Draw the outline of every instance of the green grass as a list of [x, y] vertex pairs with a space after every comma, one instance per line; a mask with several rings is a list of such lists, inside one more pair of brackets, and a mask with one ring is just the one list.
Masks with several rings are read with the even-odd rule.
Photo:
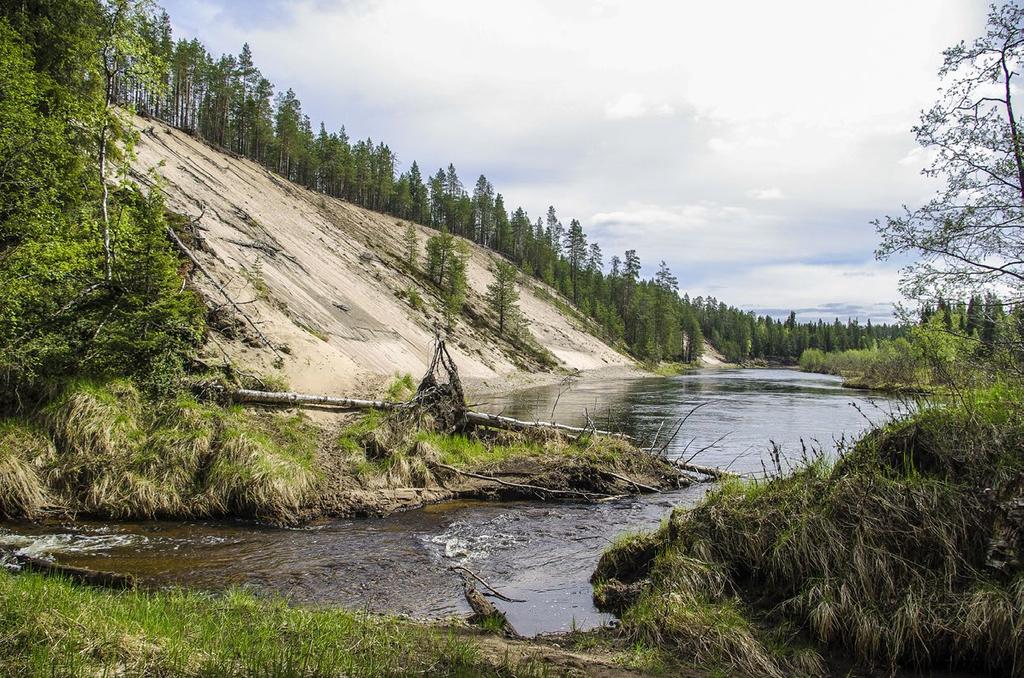
[[0, 654], [0, 674], [28, 676], [169, 675], [180, 676], [385, 676], [426, 675], [458, 676], [534, 674], [527, 668], [487, 662], [470, 641], [444, 629], [421, 626], [396, 619], [322, 608], [312, 609], [291, 606], [280, 600], [263, 600], [238, 590], [218, 596], [177, 590], [152, 593], [140, 591], [113, 592], [76, 586], [58, 578], [0, 572], [0, 633], [3, 637], [3, 650]]
[[385, 399], [393, 402], [404, 401], [412, 397], [416, 392], [416, 385], [411, 375], [407, 373], [401, 374], [396, 373], [395, 377], [385, 391], [384, 395]]
[[463, 435], [448, 435], [422, 431], [415, 436], [418, 441], [426, 443], [438, 451], [439, 462], [462, 468], [477, 468], [517, 458], [537, 457], [545, 453], [545, 447], [538, 442], [525, 440], [512, 442], [505, 444], [497, 444], [474, 437]]
[[792, 474], [755, 482], [734, 480], [721, 484], [693, 509], [674, 511], [668, 523], [655, 533], [625, 538], [604, 554], [595, 573], [595, 599], [600, 601], [610, 582], [639, 583], [639, 594], [626, 606], [621, 625], [628, 640], [664, 648], [705, 665], [757, 675], [819, 675], [822, 651], [838, 650], [867, 665], [979, 669], [1020, 674], [1024, 659], [1024, 536], [1007, 513], [1024, 491], [1024, 415], [1020, 393], [1004, 386], [972, 393], [956, 404], [936, 405], [867, 433], [833, 465], [817, 458]]

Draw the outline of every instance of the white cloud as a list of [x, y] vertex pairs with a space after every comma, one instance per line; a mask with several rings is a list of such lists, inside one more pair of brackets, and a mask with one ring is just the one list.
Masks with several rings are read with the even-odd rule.
[[[236, 51], [248, 40], [259, 66], [280, 88], [293, 87], [314, 121], [325, 120], [331, 129], [345, 124], [352, 136], [386, 141], [407, 167], [415, 158], [427, 172], [453, 161], [466, 183], [485, 172], [511, 206], [522, 205], [535, 217], [553, 203], [565, 221], [576, 215], [609, 253], [635, 246], [644, 261], [692, 262], [700, 251], [713, 260], [776, 263], [785, 258], [809, 261], [824, 254], [846, 261], [870, 257], [875, 238], [866, 221], [898, 210], [929, 191], [909, 129], [934, 97], [942, 48], [982, 31], [985, 4], [948, 0], [867, 0], [856, 3], [743, 0], [725, 4], [632, 0], [497, 1], [483, 4], [469, 0], [283, 0], [249, 4], [234, 0], [164, 0], [181, 38], [198, 34], [216, 54]], [[778, 287], [776, 305], [796, 304], [796, 294]], [[729, 303], [741, 303], [744, 290], [733, 285]], [[729, 212], [748, 203], [758, 211]]]
[[665, 102], [653, 104], [642, 95], [634, 92], [629, 92], [608, 103], [605, 108], [605, 116], [611, 120], [619, 120], [644, 117], [649, 115], [664, 116], [674, 114], [674, 108]]
[[[892, 320], [893, 314], [892, 304], [899, 274], [897, 267], [871, 262], [857, 264], [810, 264], [796, 263], [756, 266], [710, 275], [695, 284], [691, 294], [700, 293], [712, 295], [744, 308], [781, 315], [787, 309], [796, 309], [803, 319], [839, 317], [844, 320], [849, 316], [871, 317], [874, 321]], [[789, 303], [779, 304], [778, 299], [787, 299]]]
[[783, 192], [778, 187], [770, 187], [772, 188], [754, 189], [747, 192], [749, 196], [757, 200], [781, 200], [784, 196]]

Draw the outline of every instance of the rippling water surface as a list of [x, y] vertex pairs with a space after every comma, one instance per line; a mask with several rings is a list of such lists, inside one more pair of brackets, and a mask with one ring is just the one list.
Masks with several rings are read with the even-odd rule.
[[[673, 505], [694, 503], [705, 489], [697, 487], [606, 504], [457, 502], [379, 519], [339, 520], [300, 529], [277, 529], [240, 522], [73, 523], [56, 525], [0, 523], [0, 542], [74, 565], [134, 573], [151, 586], [182, 584], [216, 591], [231, 586], [250, 586], [261, 592], [284, 595], [297, 602], [336, 604], [355, 609], [433, 616], [467, 612], [459, 576], [448, 568], [465, 564], [510, 597], [527, 600], [523, 603], [499, 603], [520, 633], [531, 634], [598, 625], [611, 619], [592, 608], [588, 579], [604, 546], [620, 532], [655, 527]], [[483, 408], [521, 418], [555, 419], [565, 423], [583, 423], [586, 412], [601, 425], [618, 428], [651, 441], [664, 420], [659, 440], [668, 441], [672, 422], [703, 401], [709, 404], [694, 412], [668, 448], [669, 455], [687, 455], [726, 436], [694, 461], [760, 474], [770, 439], [798, 460], [803, 440], [831, 453], [838, 438], [859, 434], [872, 420], [883, 420], [892, 403], [840, 388], [838, 379], [786, 370], [713, 370], [679, 377], [590, 382], [566, 390], [563, 386], [528, 389], [487, 403]]]

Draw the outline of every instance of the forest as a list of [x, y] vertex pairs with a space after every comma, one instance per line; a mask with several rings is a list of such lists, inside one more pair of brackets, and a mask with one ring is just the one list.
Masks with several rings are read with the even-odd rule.
[[899, 326], [860, 325], [856, 320], [798, 323], [794, 313], [783, 321], [742, 311], [712, 298], [680, 296], [677, 279], [662, 261], [652, 279], [642, 279], [640, 258], [634, 249], [606, 259], [599, 244], [588, 237], [579, 219], [569, 218], [567, 227], [553, 205], [534, 220], [522, 206], [512, 209], [484, 174], [467, 186], [451, 162], [426, 175], [415, 160], [404, 169], [395, 151], [381, 140], [351, 138], [344, 126], [314, 125], [292, 88], [281, 91], [262, 74], [247, 43], [234, 55], [213, 56], [198, 39], [174, 39], [168, 13], [152, 11], [138, 15], [136, 40], [145, 52], [145, 70], [126, 67], [113, 73], [111, 97], [121, 104], [187, 131], [215, 146], [250, 159], [311, 190], [470, 239], [497, 252], [527, 273], [558, 289], [581, 313], [597, 322], [605, 338], [643, 360], [692, 362], [701, 355], [705, 338], [731, 362], [755, 360], [794, 363], [806, 348], [825, 350], [865, 349], [903, 332]]

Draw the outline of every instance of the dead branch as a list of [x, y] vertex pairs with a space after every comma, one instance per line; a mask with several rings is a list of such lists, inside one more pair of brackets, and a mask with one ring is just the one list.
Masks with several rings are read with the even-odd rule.
[[661, 493], [660, 489], [640, 483], [628, 477], [606, 470], [599, 470], [599, 472], [608, 476], [616, 478], [632, 485], [636, 489], [639, 494], [642, 489], [652, 493]]
[[219, 282], [212, 276], [191, 251], [180, 239], [169, 225], [166, 230], [171, 240], [192, 262], [197, 268], [215, 287], [224, 297], [231, 306], [247, 321], [267, 347], [271, 349], [277, 357], [283, 359], [283, 357], [273, 343], [268, 339], [255, 322], [233, 299]]
[[517, 638], [521, 637], [510, 623], [505, 615], [473, 587], [467, 584], [464, 588], [464, 595], [474, 614], [469, 621], [473, 623], [481, 624], [488, 619], [496, 620], [500, 625], [503, 634], [512, 638]]
[[537, 428], [548, 428], [567, 432], [578, 435], [589, 433], [620, 438], [628, 440], [634, 440], [630, 435], [585, 427], [575, 427], [553, 422], [539, 421], [532, 422], [519, 420], [503, 416], [471, 411], [466, 411], [466, 418], [467, 422], [478, 425], [514, 431], [522, 431]]
[[678, 461], [671, 462], [676, 466], [681, 469], [694, 472], [717, 480], [728, 478], [739, 477], [739, 474], [723, 469]]
[[465, 476], [496, 483], [505, 486], [513, 488], [520, 489], [542, 494], [561, 495], [577, 497], [583, 498], [589, 501], [608, 496], [603, 494], [591, 493], [574, 490], [565, 490], [549, 488], [526, 484], [509, 482], [493, 476], [489, 476], [459, 469], [439, 462], [428, 462], [431, 466], [435, 466]]
[[506, 602], [514, 602], [516, 603], [527, 602], [526, 600], [510, 598], [502, 594], [491, 586], [478, 575], [467, 567], [457, 565], [449, 567], [449, 570], [463, 572], [469, 575], [486, 588], [496, 597]]

